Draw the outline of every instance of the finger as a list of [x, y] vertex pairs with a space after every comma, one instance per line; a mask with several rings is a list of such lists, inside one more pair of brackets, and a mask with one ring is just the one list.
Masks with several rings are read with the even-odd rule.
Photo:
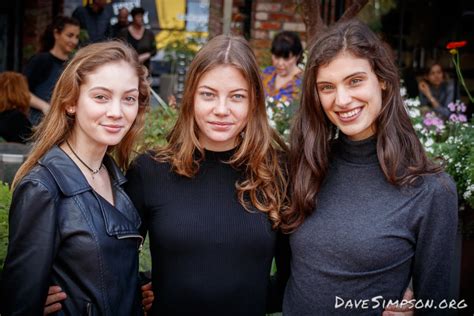
[[407, 301], [412, 300], [414, 298], [414, 294], [412, 290], [409, 288], [407, 288], [404, 294], [403, 299]]
[[141, 286], [141, 290], [143, 291], [147, 291], [152, 290], [152, 283], [150, 282], [147, 283]]
[[150, 297], [148, 298], [144, 298], [142, 301], [142, 305], [146, 306], [147, 305], [151, 305], [153, 303], [154, 299], [154, 297]]
[[62, 291], [61, 287], [54, 285], [56, 286], [50, 286], [48, 290], [48, 295], [57, 293]]
[[386, 306], [385, 311], [390, 312], [395, 312], [403, 313], [400, 315], [404, 315], [404, 313], [412, 311], [409, 305], [408, 304], [404, 304], [402, 305], [390, 305]]
[[47, 306], [52, 304], [57, 303], [61, 301], [66, 299], [67, 297], [66, 293], [62, 292], [58, 292], [60, 293], [52, 294], [48, 294], [45, 304]]
[[146, 291], [142, 292], [142, 297], [145, 298], [150, 297], [154, 297], [154, 295], [153, 291]]
[[60, 311], [62, 309], [62, 305], [60, 303], [56, 303], [45, 307], [44, 311], [44, 315], [46, 315], [54, 313]]
[[384, 311], [382, 315], [383, 316], [413, 316], [414, 314], [414, 312], [413, 311], [405, 312], [396, 312], [388, 311]]
[[143, 309], [144, 307], [144, 311], [149, 311], [151, 308], [152, 304], [146, 304], [148, 305], [144, 305]]

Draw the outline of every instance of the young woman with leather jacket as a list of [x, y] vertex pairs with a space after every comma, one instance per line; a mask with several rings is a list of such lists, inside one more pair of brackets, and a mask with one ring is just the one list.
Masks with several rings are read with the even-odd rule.
[[142, 239], [138, 229], [141, 223], [138, 213], [122, 187], [126, 180], [120, 169], [127, 166], [134, 141], [143, 126], [145, 112], [149, 97], [146, 69], [141, 65], [135, 52], [123, 43], [109, 42], [90, 45], [80, 50], [66, 67], [53, 93], [51, 109], [35, 134], [34, 146], [27, 160], [19, 170], [13, 183], [14, 192], [10, 212], [9, 246], [3, 272], [0, 314], [5, 315], [42, 315], [49, 286], [54, 283], [67, 293], [67, 299], [62, 302], [62, 311], [68, 315], [138, 315], [142, 313], [138, 275], [138, 252]]

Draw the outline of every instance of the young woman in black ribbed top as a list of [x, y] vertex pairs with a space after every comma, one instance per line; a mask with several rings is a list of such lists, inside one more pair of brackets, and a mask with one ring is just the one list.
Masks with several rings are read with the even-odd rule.
[[[150, 315], [184, 315], [197, 313], [201, 315], [263, 315], [281, 300], [283, 284], [269, 278], [273, 257], [284, 251], [284, 242], [280, 243], [276, 228], [280, 222], [280, 209], [285, 203], [286, 179], [280, 164], [280, 154], [285, 151], [285, 146], [268, 124], [265, 108], [263, 87], [259, 78], [259, 69], [250, 46], [243, 38], [228, 36], [217, 36], [198, 52], [188, 70], [186, 86], [178, 120], [170, 134], [168, 145], [143, 154], [136, 159], [127, 173], [128, 182], [125, 188], [143, 218], [143, 232], [149, 232], [152, 261], [152, 281], [155, 297]], [[280, 264], [279, 273], [286, 271]]]

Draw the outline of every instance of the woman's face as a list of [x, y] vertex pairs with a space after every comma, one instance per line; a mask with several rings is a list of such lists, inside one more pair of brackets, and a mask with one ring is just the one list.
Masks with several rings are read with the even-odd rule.
[[280, 77], [284, 77], [288, 76], [292, 74], [295, 67], [297, 67], [297, 56], [295, 56], [291, 54], [287, 58], [278, 56], [272, 54], [272, 64], [275, 68], [277, 73]]
[[118, 144], [130, 129], [137, 115], [139, 105], [138, 101], [139, 95], [139, 80], [135, 70], [131, 65], [123, 61], [103, 64], [92, 72], [87, 75], [85, 81], [80, 87], [80, 92], [77, 105], [67, 109], [67, 111], [75, 113], [76, 120], [73, 129], [73, 134], [76, 139], [97, 148], [105, 147]]
[[345, 52], [339, 54], [328, 64], [320, 67], [317, 74], [317, 91], [324, 111], [330, 121], [352, 140], [362, 140], [372, 136], [375, 132], [374, 123], [381, 110], [382, 104], [382, 90], [385, 89], [385, 85], [379, 81], [367, 59], [358, 58], [349, 53]]
[[443, 71], [440, 65], [436, 64], [431, 67], [431, 68], [427, 78], [430, 84], [434, 86], [439, 86], [443, 81]]
[[66, 24], [64, 28], [61, 32], [54, 31], [55, 42], [55, 46], [59, 47], [59, 49], [69, 56], [77, 46], [79, 41], [79, 36], [80, 30], [79, 26], [74, 25], [70, 24]]
[[144, 25], [143, 14], [135, 14], [132, 19], [133, 21], [131, 22], [138, 26], [142, 26]]
[[224, 151], [232, 149], [236, 146], [239, 135], [246, 125], [249, 108], [249, 95], [250, 93], [248, 84], [241, 72], [232, 66], [226, 65], [221, 65], [209, 71], [203, 75], [198, 84], [194, 97], [194, 118], [199, 129], [198, 134], [199, 141], [201, 146], [209, 150], [216, 151]]

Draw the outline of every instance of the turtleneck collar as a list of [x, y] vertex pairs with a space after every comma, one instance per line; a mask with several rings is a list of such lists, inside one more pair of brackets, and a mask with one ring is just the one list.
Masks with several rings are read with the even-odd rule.
[[207, 161], [212, 161], [221, 162], [221, 161], [225, 162], [229, 160], [234, 154], [237, 150], [237, 147], [234, 148], [226, 151], [213, 151], [206, 149], [204, 149], [204, 160]]
[[375, 135], [363, 140], [359, 141], [354, 141], [350, 140], [347, 136], [340, 132], [339, 138], [335, 144], [334, 151], [336, 156], [347, 162], [357, 164], [370, 164], [379, 163], [378, 160], [376, 147], [377, 139]]

